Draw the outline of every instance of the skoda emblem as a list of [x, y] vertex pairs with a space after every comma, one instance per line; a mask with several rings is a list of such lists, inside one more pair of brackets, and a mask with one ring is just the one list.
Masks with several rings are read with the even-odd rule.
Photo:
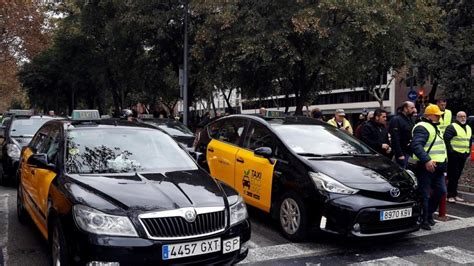
[[185, 217], [184, 217], [186, 221], [190, 223], [194, 222], [196, 218], [196, 214], [194, 210], [189, 210], [185, 212]]
[[395, 198], [400, 196], [400, 190], [397, 188], [392, 188], [390, 191], [390, 195]]

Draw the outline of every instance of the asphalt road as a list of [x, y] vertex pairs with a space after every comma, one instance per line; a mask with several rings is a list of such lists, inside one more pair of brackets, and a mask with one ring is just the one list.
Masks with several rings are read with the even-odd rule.
[[[323, 235], [318, 238], [312, 236], [310, 240], [304, 243], [291, 243], [280, 235], [276, 224], [266, 215], [254, 209], [249, 209], [252, 222], [252, 235], [249, 256], [241, 263], [252, 265], [329, 265], [337, 264], [385, 265], [401, 264], [405, 265], [418, 264], [474, 264], [474, 245], [472, 241], [474, 237], [474, 204], [449, 204], [447, 213], [454, 216], [446, 222], [439, 221], [432, 231], [420, 231], [401, 237], [390, 237], [371, 239], [351, 239], [329, 235]], [[46, 242], [32, 223], [25, 225], [19, 224], [16, 217], [16, 189], [7, 187], [0, 187], [0, 257], [0, 265], [49, 265], [49, 250]]]

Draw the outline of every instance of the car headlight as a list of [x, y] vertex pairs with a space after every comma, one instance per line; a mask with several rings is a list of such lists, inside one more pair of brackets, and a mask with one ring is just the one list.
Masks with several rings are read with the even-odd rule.
[[322, 173], [319, 173], [311, 172], [309, 173], [318, 189], [333, 193], [344, 194], [354, 194], [358, 192], [360, 190], [354, 189], [344, 185], [338, 181]]
[[247, 211], [246, 206], [242, 197], [240, 195], [237, 203], [236, 203], [230, 207], [230, 224], [231, 226], [244, 220], [247, 219], [248, 215]]
[[418, 185], [418, 183], [416, 175], [410, 170], [405, 170], [411, 178], [413, 180], [414, 184], [414, 188], [416, 188]]
[[83, 230], [94, 234], [101, 235], [128, 236], [138, 236], [136, 231], [133, 225], [128, 217], [122, 216], [118, 216], [106, 214], [92, 208], [82, 205], [75, 205], [73, 208], [73, 215], [77, 225]]
[[14, 159], [19, 160], [21, 152], [21, 151], [18, 145], [14, 144], [7, 144], [7, 152], [8, 156]]

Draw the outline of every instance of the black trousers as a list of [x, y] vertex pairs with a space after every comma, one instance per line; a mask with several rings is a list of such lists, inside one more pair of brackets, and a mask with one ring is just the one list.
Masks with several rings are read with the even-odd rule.
[[448, 166], [447, 175], [448, 181], [447, 192], [447, 196], [448, 198], [457, 196], [457, 192], [458, 182], [464, 168], [465, 163], [467, 158], [467, 154], [455, 153], [452, 153], [448, 154]]

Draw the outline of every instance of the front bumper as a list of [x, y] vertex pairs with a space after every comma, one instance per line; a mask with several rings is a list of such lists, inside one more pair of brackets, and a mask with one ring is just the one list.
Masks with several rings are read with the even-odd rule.
[[[419, 230], [420, 227], [419, 220], [421, 208], [417, 201], [393, 202], [369, 198], [361, 195], [353, 195], [349, 196], [345, 196], [333, 199], [326, 202], [322, 215], [322, 220], [319, 225], [320, 229], [327, 232], [356, 237], [368, 237], [388, 235], [392, 235], [408, 233]], [[386, 210], [407, 208], [412, 207], [412, 217], [383, 221], [380, 220], [380, 212]]]
[[11, 180], [14, 180], [15, 176], [19, 166], [19, 159], [15, 159], [9, 156], [4, 156], [3, 164], [2, 164], [4, 175], [5, 176]]
[[[83, 232], [73, 225], [74, 230], [69, 237], [74, 237], [72, 241], [69, 241], [69, 250], [74, 264], [83, 265], [93, 261], [102, 262], [117, 262], [121, 265], [150, 265], [173, 264], [231, 264], [236, 263], [244, 259], [248, 253], [246, 242], [250, 239], [250, 222], [247, 220], [234, 226], [219, 234], [199, 238], [175, 241], [163, 241], [153, 240], [137, 237], [123, 237], [99, 236]], [[232, 238], [240, 236], [240, 250], [225, 254], [221, 251], [207, 254], [182, 258], [166, 260], [162, 260], [162, 246], [166, 244], [174, 244], [191, 242], [219, 237], [223, 240]]]

